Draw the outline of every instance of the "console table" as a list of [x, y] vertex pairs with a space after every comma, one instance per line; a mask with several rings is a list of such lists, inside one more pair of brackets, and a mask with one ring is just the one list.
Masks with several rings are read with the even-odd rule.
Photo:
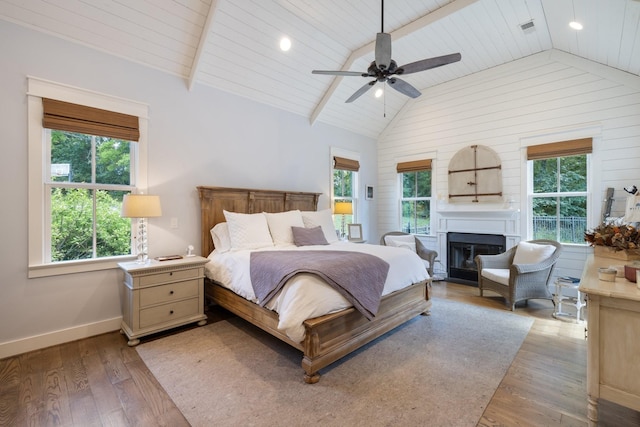
[[640, 339], [640, 291], [635, 283], [628, 281], [623, 277], [611, 282], [598, 280], [598, 268], [621, 263], [617, 260], [590, 256], [587, 260], [583, 271], [579, 290], [587, 295], [588, 301], [587, 308], [588, 342], [587, 365], [587, 391], [588, 395], [587, 414], [590, 426], [597, 426], [598, 418], [598, 399], [604, 399], [640, 412]]

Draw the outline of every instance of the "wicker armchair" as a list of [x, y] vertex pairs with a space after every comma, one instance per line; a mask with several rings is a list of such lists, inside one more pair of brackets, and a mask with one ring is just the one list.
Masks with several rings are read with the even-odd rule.
[[505, 298], [505, 303], [513, 311], [517, 302], [530, 299], [553, 299], [548, 287], [548, 282], [562, 250], [561, 244], [551, 240], [533, 240], [528, 242], [546, 245], [553, 245], [556, 249], [552, 254], [540, 262], [531, 264], [512, 264], [518, 247], [515, 246], [503, 253], [495, 255], [479, 255], [475, 257], [478, 273], [478, 284], [481, 297], [485, 289], [496, 292]]
[[[425, 247], [423, 243], [418, 238], [414, 236], [416, 245], [416, 252], [419, 257], [428, 262], [425, 266], [428, 272], [430, 277], [433, 277], [433, 271], [436, 257], [438, 255], [437, 251], [432, 250]], [[396, 231], [391, 231], [393, 232], [388, 232], [383, 235], [380, 240], [380, 245], [387, 245], [384, 237], [391, 236], [400, 236], [411, 235], [408, 233]]]

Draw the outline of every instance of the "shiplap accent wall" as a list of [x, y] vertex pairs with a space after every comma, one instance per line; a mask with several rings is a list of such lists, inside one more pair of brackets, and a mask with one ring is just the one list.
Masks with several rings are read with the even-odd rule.
[[[591, 165], [592, 178], [591, 183], [590, 224], [598, 224], [602, 209], [602, 202], [607, 186], [615, 189], [614, 215], [623, 215], [625, 204], [624, 186], [640, 183], [640, 78], [560, 51], [550, 51], [538, 54], [430, 89], [414, 102], [408, 105], [399, 117], [384, 132], [378, 143], [378, 190], [379, 200], [378, 223], [380, 234], [399, 227], [397, 162], [407, 158], [434, 154], [434, 196], [438, 199], [433, 205], [434, 210], [445, 207], [447, 202], [449, 161], [458, 150], [476, 144], [488, 146], [498, 153], [502, 161], [503, 189], [505, 200], [512, 198], [514, 208], [521, 209], [521, 238], [526, 240], [526, 165], [523, 146], [544, 141], [551, 142], [589, 133], [595, 139]], [[560, 265], [570, 273], [577, 274], [588, 251], [584, 248], [568, 247]], [[436, 248], [435, 236], [424, 239], [429, 247]]]

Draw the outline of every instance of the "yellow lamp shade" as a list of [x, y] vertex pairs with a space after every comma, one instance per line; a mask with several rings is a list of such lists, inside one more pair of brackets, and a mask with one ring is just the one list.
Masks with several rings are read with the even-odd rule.
[[353, 212], [352, 207], [352, 203], [350, 202], [335, 202], [334, 207], [334, 214], [336, 214], [351, 215]]
[[155, 195], [129, 194], [126, 194], [123, 199], [121, 216], [125, 218], [143, 218], [160, 217], [162, 214], [160, 200], [159, 196]]

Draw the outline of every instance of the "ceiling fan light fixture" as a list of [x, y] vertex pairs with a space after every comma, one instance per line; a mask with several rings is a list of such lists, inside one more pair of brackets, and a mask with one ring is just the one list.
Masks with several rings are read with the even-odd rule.
[[290, 39], [289, 38], [285, 36], [280, 39], [280, 45], [279, 43], [280, 49], [284, 52], [286, 52], [290, 50], [292, 44]]
[[382, 88], [378, 88], [375, 92], [374, 95], [376, 98], [380, 98], [383, 94], [383, 90]]

